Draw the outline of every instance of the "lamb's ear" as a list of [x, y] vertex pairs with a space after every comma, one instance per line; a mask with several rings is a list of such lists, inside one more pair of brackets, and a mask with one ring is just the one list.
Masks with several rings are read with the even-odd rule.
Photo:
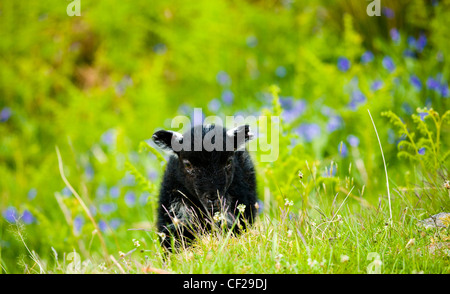
[[234, 145], [234, 150], [236, 150], [243, 146], [245, 143], [252, 139], [253, 139], [253, 134], [251, 133], [250, 126], [248, 125], [242, 125], [232, 129], [231, 129], [227, 131], [227, 135], [228, 139], [231, 139], [233, 143], [234, 141], [233, 147]]
[[[183, 135], [179, 133], [171, 131], [163, 130], [162, 130], [155, 132], [152, 136], [152, 140], [160, 147], [164, 149], [166, 149], [174, 151], [174, 146], [175, 148], [174, 143], [178, 145], [182, 143], [183, 139]], [[175, 151], [179, 151], [180, 150], [175, 150]]]

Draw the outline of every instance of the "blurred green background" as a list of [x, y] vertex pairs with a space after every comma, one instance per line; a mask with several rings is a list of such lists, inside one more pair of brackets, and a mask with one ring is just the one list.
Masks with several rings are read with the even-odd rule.
[[[268, 213], [270, 203], [282, 202], [287, 195], [298, 203], [303, 202], [292, 185], [300, 170], [309, 178], [308, 168], [314, 167], [324, 183], [333, 183], [336, 190], [349, 188], [346, 182], [350, 179], [373, 206], [385, 192], [384, 171], [377, 139], [367, 112], [369, 108], [375, 121], [388, 165], [391, 181], [400, 187], [421, 185], [421, 159], [427, 165], [434, 155], [425, 141], [410, 159], [397, 157], [397, 143], [405, 139], [381, 112], [392, 109], [413, 131], [415, 126], [412, 116], [418, 107], [432, 108], [442, 115], [449, 107], [450, 1], [399, 0], [391, 1], [381, 0], [381, 16], [369, 17], [366, 12], [369, 1], [292, 0], [198, 1], [81, 1], [81, 16], [67, 16], [66, 10], [71, 1], [29, 1], [1, 0], [0, 5], [0, 238], [2, 269], [8, 272], [22, 272], [26, 250], [14, 229], [18, 219], [28, 247], [47, 260], [52, 254], [52, 247], [59, 251], [68, 252], [75, 249], [83, 253], [100, 251], [100, 243], [92, 235], [93, 227], [83, 210], [64, 183], [59, 172], [55, 146], [59, 147], [68, 179], [84, 200], [105, 236], [110, 252], [119, 252], [137, 234], [128, 228], [153, 228], [157, 191], [162, 169], [157, 157], [138, 146], [160, 128], [170, 128], [170, 120], [177, 115], [191, 115], [194, 107], [201, 107], [205, 115], [230, 115], [281, 114], [284, 135], [280, 142], [280, 158], [276, 163], [257, 163], [259, 195]], [[449, 162], [445, 154], [450, 144], [448, 124], [441, 129], [441, 161], [432, 168], [445, 168], [434, 179], [441, 186]], [[277, 96], [272, 85], [277, 85], [280, 91]]]

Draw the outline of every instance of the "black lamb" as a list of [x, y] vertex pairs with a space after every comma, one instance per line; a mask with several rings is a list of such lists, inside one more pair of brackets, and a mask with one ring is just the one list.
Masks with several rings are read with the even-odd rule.
[[[214, 227], [221, 224], [237, 233], [248, 224], [253, 224], [257, 211], [257, 200], [255, 170], [248, 152], [245, 148], [245, 142], [253, 138], [248, 125], [243, 125], [231, 130], [213, 124], [195, 126], [182, 135], [172, 131], [161, 130], [154, 133], [152, 138], [157, 145], [174, 153], [169, 158], [160, 189], [157, 226], [164, 247], [172, 251], [172, 244], [179, 245], [182, 241], [188, 244], [199, 234], [210, 231]], [[240, 211], [240, 219], [236, 219]]]

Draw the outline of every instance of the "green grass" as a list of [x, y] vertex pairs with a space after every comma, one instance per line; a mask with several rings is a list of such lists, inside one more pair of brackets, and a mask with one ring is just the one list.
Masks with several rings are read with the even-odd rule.
[[[443, 184], [450, 179], [450, 95], [448, 91], [450, 76], [450, 2], [416, 0], [380, 1], [394, 12], [393, 16], [368, 17], [366, 11], [367, 1], [325, 0], [293, 1], [166, 0], [162, 1], [81, 1], [81, 17], [70, 17], [65, 13], [69, 1], [52, 0], [27, 2], [14, 0], [1, 0], [0, 8], [0, 273], [9, 273], [127, 272], [220, 273], [365, 273], [378, 268], [374, 256], [380, 256], [381, 273], [449, 273], [448, 229], [424, 229], [416, 225], [418, 221], [440, 212], [450, 212], [450, 194]], [[158, 192], [167, 156], [148, 142], [152, 134], [161, 128], [170, 129], [170, 120], [179, 115], [191, 116], [194, 108], [202, 108], [204, 116], [216, 115], [222, 118], [233, 115], [279, 117], [280, 136], [270, 133], [273, 123], [265, 126], [258, 120], [259, 132], [269, 140], [279, 139], [278, 159], [269, 163], [262, 160], [266, 152], [259, 150], [251, 153], [256, 169], [258, 194], [263, 211], [248, 231], [238, 236], [215, 232], [211, 237], [201, 236], [195, 244], [174, 254], [163, 255], [155, 228]], [[343, 69], [338, 60], [348, 61], [350, 67]], [[395, 69], [386, 66], [386, 59], [393, 61]]]

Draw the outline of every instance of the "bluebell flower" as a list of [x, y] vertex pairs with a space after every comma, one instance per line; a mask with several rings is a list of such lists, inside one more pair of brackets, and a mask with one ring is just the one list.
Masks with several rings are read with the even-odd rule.
[[287, 72], [286, 68], [283, 66], [278, 66], [275, 71], [276, 76], [280, 78], [282, 78], [286, 76]]
[[134, 186], [136, 184], [135, 177], [135, 176], [129, 173], [126, 173], [124, 178], [121, 181], [123, 185], [128, 186]]
[[221, 105], [220, 101], [216, 98], [212, 99], [208, 104], [208, 109], [212, 112], [216, 112], [220, 109]]
[[18, 219], [19, 217], [18, 212], [16, 208], [12, 206], [10, 206], [5, 210], [3, 212], [3, 216], [7, 221], [11, 223], [15, 223]]
[[440, 91], [440, 95], [445, 98], [448, 98], [449, 96], [449, 88], [448, 84], [443, 84], [442, 86], [441, 84]]
[[332, 164], [331, 164], [329, 168], [327, 167], [326, 167], [324, 172], [322, 176], [325, 177], [331, 177], [336, 175], [337, 171], [337, 167]]
[[345, 158], [346, 157], [348, 156], [348, 149], [346, 145], [342, 140], [338, 145], [338, 150], [341, 156]]
[[257, 202], [258, 205], [257, 206], [258, 214], [263, 212], [264, 210], [264, 202], [262, 200], [258, 199]]
[[390, 31], [390, 36], [392, 40], [396, 43], [398, 43], [400, 40], [400, 35], [399, 31], [395, 28], [392, 28]]
[[24, 210], [22, 214], [21, 220], [26, 224], [33, 224], [31, 223], [35, 222], [35, 218], [29, 210]]
[[99, 205], [99, 210], [100, 208], [101, 213], [105, 214], [109, 214], [117, 210], [117, 205], [114, 203], [104, 203]]
[[152, 169], [150, 169], [147, 173], [148, 178], [151, 180], [156, 180], [158, 177], [158, 172], [156, 170]]
[[382, 61], [382, 66], [390, 72], [391, 72], [395, 70], [395, 65], [391, 57], [387, 56], [385, 56]]
[[101, 220], [98, 222], [98, 226], [101, 231], [104, 232], [108, 229], [108, 225], [107, 224], [104, 220]]
[[232, 104], [232, 103], [234, 99], [234, 93], [230, 90], [227, 89], [227, 90], [222, 91], [221, 97], [224, 103], [228, 105]]
[[396, 139], [395, 131], [393, 129], [389, 128], [388, 131], [388, 143], [390, 144], [394, 144]]
[[416, 49], [417, 43], [416, 45], [416, 40], [413, 36], [409, 36], [407, 40], [408, 44], [409, 47], [413, 49]]
[[383, 84], [382, 80], [376, 80], [370, 85], [372, 86], [370, 88], [372, 92], [375, 92], [382, 88]]
[[136, 200], [136, 196], [134, 192], [130, 191], [128, 191], [125, 195], [125, 199], [124, 199], [127, 206], [129, 207], [133, 207], [135, 204]]
[[146, 191], [142, 193], [141, 194], [139, 198], [139, 203], [142, 205], [146, 205], [148, 201], [149, 196], [150, 198], [150, 193]]
[[317, 137], [320, 136], [321, 131], [320, 126], [314, 123], [305, 123], [301, 125], [294, 131], [307, 142], [310, 142]]
[[93, 204], [92, 203], [89, 207], [89, 210], [92, 216], [95, 216], [97, 213], [97, 209], [95, 205]]
[[157, 54], [161, 54], [159, 55], [166, 53], [167, 49], [167, 46], [166, 45], [162, 43], [158, 43], [153, 46], [153, 51]]
[[110, 188], [109, 193], [111, 197], [112, 198], [116, 199], [117, 198], [120, 196], [120, 188], [116, 186], [114, 186]]
[[107, 193], [107, 188], [105, 184], [100, 184], [96, 190], [96, 194], [95, 194], [98, 199], [101, 199], [105, 197]]
[[354, 147], [358, 147], [360, 142], [359, 138], [354, 135], [349, 135], [347, 138], [347, 140], [350, 145], [350, 146]]
[[410, 49], [406, 49], [403, 51], [403, 55], [404, 57], [415, 58], [417, 57], [416, 53]]
[[219, 71], [216, 77], [216, 79], [219, 85], [224, 86], [226, 86], [231, 84], [231, 79], [229, 75], [224, 71]]
[[71, 190], [66, 186], [62, 189], [61, 194], [64, 196], [71, 196], [72, 194]]
[[365, 51], [361, 57], [361, 63], [365, 64], [370, 62], [373, 61], [374, 57], [374, 54], [370, 51], [366, 51], [366, 53]]
[[367, 99], [366, 98], [364, 94], [358, 89], [356, 89], [352, 91], [350, 103], [348, 105], [351, 110], [356, 110], [360, 105], [365, 103]]
[[425, 154], [425, 147], [423, 147], [418, 150], [418, 154], [423, 155]]
[[420, 117], [421, 120], [424, 121], [425, 117], [428, 116], [428, 113], [424, 112], [419, 112], [421, 113], [418, 113]]
[[82, 216], [78, 215], [79, 216], [76, 216], [73, 222], [74, 230], [75, 234], [78, 235], [81, 231], [82, 228], [84, 224], [84, 218]]
[[0, 122], [5, 122], [11, 117], [12, 113], [11, 109], [8, 107], [4, 107], [0, 112]]
[[88, 164], [85, 168], [85, 170], [84, 174], [87, 180], [87, 181], [91, 181], [93, 179], [94, 175], [94, 170], [92, 166], [93, 165]]
[[109, 225], [112, 230], [115, 230], [122, 224], [122, 220], [119, 218], [114, 218], [110, 220]]
[[340, 71], [345, 72], [349, 70], [351, 65], [350, 61], [345, 57], [339, 57], [337, 62], [337, 66]]
[[305, 100], [301, 99], [295, 99], [295, 101], [292, 97], [288, 97], [286, 98], [280, 99], [280, 103], [283, 107], [284, 104], [282, 115], [282, 119], [287, 123], [289, 123], [293, 121], [304, 113], [306, 109], [306, 104]]
[[438, 89], [439, 91], [440, 86], [440, 82], [432, 77], [429, 77], [427, 80], [426, 84], [428, 89], [437, 91]]
[[292, 109], [293, 105], [294, 98], [291, 96], [286, 97], [280, 96], [279, 97], [279, 101], [282, 108], [286, 110]]
[[413, 110], [409, 103], [405, 102], [402, 105], [402, 107], [405, 112], [405, 113], [409, 115], [413, 113]]
[[424, 49], [427, 43], [427, 39], [425, 35], [423, 34], [421, 34], [417, 40], [416, 45], [416, 49], [420, 52], [422, 52]]
[[327, 131], [331, 133], [341, 128], [343, 123], [342, 119], [343, 118], [337, 115], [332, 115], [328, 121], [327, 124]]
[[109, 146], [115, 143], [116, 137], [116, 131], [113, 129], [109, 129], [101, 135], [101, 140], [104, 144]]
[[37, 193], [37, 192], [36, 188], [32, 188], [28, 191], [27, 196], [28, 200], [32, 200], [36, 197]]
[[422, 84], [420, 80], [417, 76], [413, 75], [411, 75], [410, 78], [410, 82], [414, 87], [415, 88], [420, 91], [422, 88]]
[[395, 17], [395, 13], [392, 9], [387, 7], [383, 7], [382, 10], [383, 15], [384, 15], [389, 19], [391, 19]]
[[246, 40], [246, 43], [248, 47], [252, 48], [256, 47], [258, 43], [258, 39], [255, 36], [251, 35], [252, 36], [248, 36]]

